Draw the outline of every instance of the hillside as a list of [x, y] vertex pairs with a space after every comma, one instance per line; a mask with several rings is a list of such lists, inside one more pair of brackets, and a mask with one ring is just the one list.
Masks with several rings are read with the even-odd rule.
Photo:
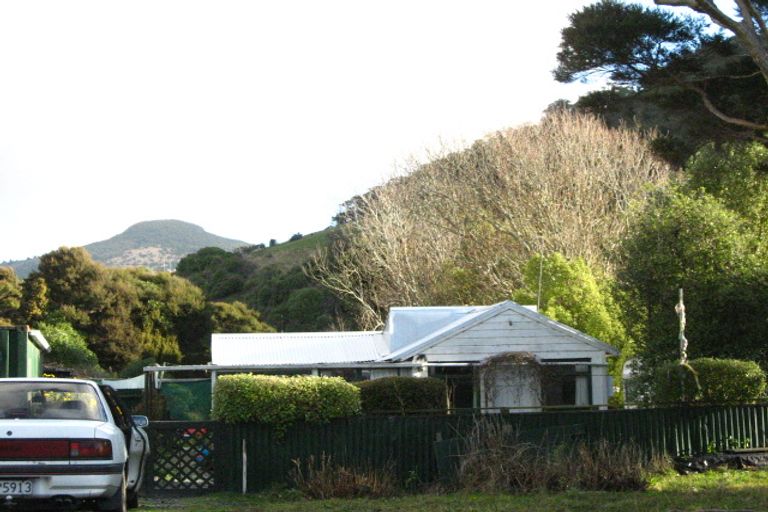
[[[230, 250], [249, 245], [245, 242], [221, 237], [207, 232], [197, 225], [177, 220], [157, 220], [137, 223], [131, 226], [122, 233], [106, 240], [89, 244], [84, 247], [96, 261], [111, 267], [143, 266], [155, 270], [173, 270], [183, 257], [205, 247], [216, 247], [226, 250]], [[39, 261], [36, 257], [21, 261], [14, 261], [4, 264], [13, 268], [19, 277], [24, 278], [37, 268]]]
[[353, 320], [341, 302], [329, 292], [307, 277], [302, 269], [316, 251], [329, 246], [339, 228], [328, 229], [270, 247], [252, 246], [231, 252], [218, 249], [206, 248], [183, 258], [177, 268], [177, 275], [187, 278], [202, 289], [210, 301], [241, 301], [260, 312], [264, 320], [279, 331], [289, 332], [334, 330], [341, 324], [353, 326]]

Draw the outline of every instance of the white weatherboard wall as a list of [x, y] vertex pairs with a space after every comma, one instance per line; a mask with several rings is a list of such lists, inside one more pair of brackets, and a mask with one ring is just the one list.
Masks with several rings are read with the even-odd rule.
[[605, 355], [603, 350], [589, 345], [566, 332], [530, 319], [514, 311], [506, 311], [459, 333], [423, 352], [429, 362], [455, 362], [459, 361], [478, 362], [505, 352], [529, 352], [537, 355], [539, 359], [567, 359], [590, 358], [596, 363], [605, 361]]

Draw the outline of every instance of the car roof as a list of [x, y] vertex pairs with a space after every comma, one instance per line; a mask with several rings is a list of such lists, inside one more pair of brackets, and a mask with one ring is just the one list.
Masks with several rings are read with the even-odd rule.
[[11, 378], [0, 378], [0, 385], [4, 382], [39, 382], [62, 383], [74, 383], [87, 384], [91, 385], [96, 386], [95, 382], [90, 380], [82, 379], [57, 378], [39, 377], [13, 377]]

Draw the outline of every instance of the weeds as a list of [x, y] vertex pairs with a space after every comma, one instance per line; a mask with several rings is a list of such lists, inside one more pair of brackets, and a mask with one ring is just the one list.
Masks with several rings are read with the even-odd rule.
[[293, 460], [294, 467], [291, 473], [291, 477], [295, 486], [306, 497], [312, 499], [345, 498], [370, 497], [374, 498], [395, 496], [399, 489], [391, 471], [379, 469], [364, 469], [350, 468], [333, 463], [331, 456], [323, 454], [318, 460], [313, 456], [309, 457], [305, 463], [298, 459]]
[[560, 491], [571, 489], [611, 491], [642, 490], [647, 488], [650, 475], [668, 468], [668, 463], [660, 458], [649, 457], [636, 446], [629, 444], [613, 445], [603, 441], [590, 444], [583, 441], [567, 442], [560, 440], [555, 444], [544, 437], [538, 443], [521, 442], [517, 433], [499, 422], [484, 420], [477, 424], [467, 439], [466, 451], [460, 460], [458, 470], [458, 485], [465, 490], [488, 492], [505, 492]]

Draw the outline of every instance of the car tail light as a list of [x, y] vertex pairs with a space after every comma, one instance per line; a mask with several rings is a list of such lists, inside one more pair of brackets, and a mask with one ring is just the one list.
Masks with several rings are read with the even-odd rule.
[[68, 459], [70, 451], [68, 440], [24, 439], [15, 439], [9, 440], [0, 440], [0, 459], [9, 460], [40, 459]]
[[70, 459], [111, 459], [112, 455], [112, 448], [110, 440], [100, 439], [94, 439], [92, 440], [84, 440], [70, 441], [69, 446], [69, 455]]

